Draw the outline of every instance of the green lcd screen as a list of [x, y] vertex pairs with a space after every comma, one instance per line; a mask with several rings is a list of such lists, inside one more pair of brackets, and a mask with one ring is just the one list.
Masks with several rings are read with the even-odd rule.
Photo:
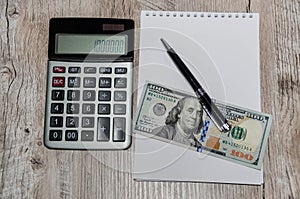
[[56, 35], [56, 39], [55, 54], [86, 54], [107, 55], [127, 55], [127, 35], [120, 35], [98, 34], [64, 34], [60, 33]]

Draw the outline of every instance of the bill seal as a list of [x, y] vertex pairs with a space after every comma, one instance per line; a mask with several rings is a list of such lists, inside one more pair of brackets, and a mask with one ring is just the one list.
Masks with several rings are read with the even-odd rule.
[[164, 115], [166, 111], [166, 106], [164, 104], [160, 103], [156, 103], [153, 107], [153, 111], [155, 115], [160, 116]]

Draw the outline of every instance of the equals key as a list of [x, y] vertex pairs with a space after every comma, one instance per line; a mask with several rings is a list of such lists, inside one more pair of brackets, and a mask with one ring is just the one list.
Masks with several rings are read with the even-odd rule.
[[126, 126], [125, 122], [126, 122], [125, 118], [121, 118], [117, 117], [113, 119], [113, 141], [124, 142], [125, 140], [125, 139], [126, 129], [125, 131]]

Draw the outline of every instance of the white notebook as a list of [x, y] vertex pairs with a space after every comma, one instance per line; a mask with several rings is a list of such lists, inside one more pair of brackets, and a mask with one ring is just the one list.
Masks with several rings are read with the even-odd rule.
[[[189, 12], [147, 11], [141, 11], [141, 19], [138, 91], [138, 102], [143, 88], [147, 81], [155, 82], [173, 88], [193, 93], [192, 89], [171, 60], [159, 38], [164, 38], [173, 48], [183, 60], [211, 97], [246, 108], [260, 111], [260, 75], [259, 52], [259, 15], [252, 13], [211, 13]], [[263, 184], [263, 171], [247, 167], [211, 156], [202, 157], [202, 154], [189, 150], [184, 150], [180, 147], [174, 145], [165, 147], [165, 143], [136, 133], [135, 150], [135, 156], [133, 177], [137, 180], [168, 181], [187, 181], [250, 184]]]

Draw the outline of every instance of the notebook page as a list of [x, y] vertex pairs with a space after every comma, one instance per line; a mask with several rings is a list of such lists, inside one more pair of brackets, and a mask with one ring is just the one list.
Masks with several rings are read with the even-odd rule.
[[[260, 111], [259, 41], [259, 14], [222, 13], [170, 12], [150, 11], [142, 11], [141, 16], [140, 51], [138, 90], [138, 101], [146, 80], [188, 92], [193, 94], [193, 90], [168, 56], [159, 38], [164, 38], [174, 49], [183, 60], [201, 84], [211, 97], [247, 108]], [[167, 145], [163, 142], [136, 134], [134, 178], [138, 180], [152, 180], [217, 182], [247, 184], [261, 184], [263, 180], [262, 171], [253, 169], [213, 157], [201, 154], [173, 145]]]

